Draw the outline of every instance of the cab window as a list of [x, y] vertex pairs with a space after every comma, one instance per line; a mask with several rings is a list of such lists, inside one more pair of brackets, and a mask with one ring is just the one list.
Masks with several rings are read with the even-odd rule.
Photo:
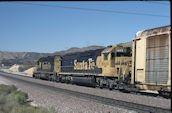
[[37, 65], [39, 65], [39, 61], [37, 61]]
[[108, 60], [108, 53], [104, 53], [104, 60]]
[[124, 56], [124, 53], [118, 52], [117, 55], [117, 57]]
[[111, 55], [111, 59], [112, 59], [116, 56], [115, 55], [112, 51]]
[[48, 64], [48, 62], [46, 61], [42, 64]]

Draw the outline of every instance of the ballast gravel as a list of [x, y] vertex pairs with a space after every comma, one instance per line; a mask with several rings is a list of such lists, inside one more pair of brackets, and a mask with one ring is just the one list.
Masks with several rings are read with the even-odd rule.
[[5, 84], [3, 83], [11, 85], [13, 84], [19, 88], [21, 90], [27, 93], [28, 93], [29, 99], [33, 101], [32, 104], [32, 105], [41, 106], [45, 107], [51, 110], [53, 109], [58, 113], [135, 113], [135, 111], [132, 111], [116, 107], [106, 105], [98, 103], [83, 99], [71, 96], [66, 94], [58, 93], [48, 89], [37, 87], [39, 86], [32, 85], [28, 85], [28, 83], [18, 82], [17, 82], [14, 80], [8, 80], [4, 77], [1, 77], [0, 75], [0, 83]]
[[[75, 112], [82, 112], [91, 113], [91, 111], [96, 113], [96, 112], [100, 113], [101, 112], [110, 113], [114, 112], [115, 113], [119, 113], [132, 112], [123, 109], [117, 108], [110, 106], [104, 105], [99, 103], [91, 102], [87, 100], [81, 99], [67, 95], [61, 94], [59, 92], [58, 96], [56, 93], [57, 98], [53, 96], [53, 92], [50, 92], [47, 94], [42, 89], [43, 94], [40, 91], [36, 92], [31, 92], [27, 91], [29, 88], [20, 88], [22, 87], [27, 87], [23, 85], [19, 85], [20, 87], [18, 88], [25, 89], [29, 94], [31, 98], [31, 99], [35, 100], [36, 104], [41, 104], [39, 103], [43, 102], [42, 104], [46, 103], [44, 102], [43, 101], [46, 100], [47, 100], [47, 101], [52, 99], [52, 102], [45, 106], [50, 106], [55, 102], [53, 101], [60, 102], [56, 108], [57, 111], [61, 111], [63, 109], [65, 113], [67, 109], [70, 110], [75, 109]], [[73, 85], [69, 84], [52, 82], [48, 81], [30, 78], [21, 76], [17, 76], [13, 75], [14, 77], [18, 77], [21, 79], [22, 79], [35, 82], [42, 84], [46, 84], [47, 85], [70, 90], [75, 91], [91, 94], [106, 97], [121, 100], [131, 102], [143, 104], [152, 106], [166, 108], [170, 109], [171, 107], [171, 100], [169, 99], [153, 97], [141, 95], [137, 95], [128, 93], [124, 93], [117, 91], [111, 91], [103, 89], [104, 90], [97, 88], [92, 88], [81, 86]], [[43, 97], [43, 96], [40, 95], [51, 95], [46, 97], [51, 98], [49, 100], [42, 98], [42, 101], [40, 102], [38, 102], [39, 98]], [[40, 96], [41, 97], [37, 97], [39, 94]], [[36, 95], [35, 93], [36, 93], [38, 94]], [[112, 111], [107, 111], [110, 110]]]
[[125, 93], [113, 90], [114, 91], [110, 91], [106, 89], [93, 88], [81, 86], [73, 85], [72, 84], [60, 83], [48, 81], [36, 79], [23, 77], [21, 78], [26, 79], [29, 81], [38, 82], [36, 83], [45, 84], [51, 86], [53, 86], [59, 88], [67, 89], [69, 90], [81, 92], [95, 95], [106, 97], [115, 99], [120, 100], [136, 103], [152, 106], [166, 108], [170, 109], [171, 107], [171, 101], [170, 99], [155, 97], [143, 95], [139, 95], [127, 93]]

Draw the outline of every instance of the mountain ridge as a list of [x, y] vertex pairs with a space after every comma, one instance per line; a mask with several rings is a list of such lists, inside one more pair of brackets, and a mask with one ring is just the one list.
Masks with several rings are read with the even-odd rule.
[[95, 46], [81, 47], [83, 48], [73, 47], [66, 50], [58, 51], [56, 51], [52, 53], [47, 53], [31, 52], [12, 52], [4, 51], [0, 51], [0, 67], [3, 64], [7, 66], [11, 66], [15, 64], [26, 65], [34, 65], [37, 60], [42, 57], [52, 56], [56, 55], [60, 55], [62, 56], [69, 53], [82, 52], [92, 50], [103, 48], [106, 48], [102, 46], [97, 46], [93, 45]]
[[[39, 58], [44, 57], [58, 55], [62, 56], [67, 54], [79, 52], [83, 52], [93, 50], [106, 48], [103, 46], [92, 45], [90, 46], [84, 47], [78, 48], [80, 47], [74, 47], [64, 50], [60, 51], [56, 51], [52, 53], [47, 53], [31, 52], [12, 52], [4, 51], [0, 51], [0, 65], [1, 67], [3, 63], [6, 66], [11, 66], [15, 64], [23, 65], [34, 66], [36, 62]], [[127, 42], [125, 43], [119, 43], [122, 45], [129, 46], [127, 47], [132, 47], [132, 42]]]

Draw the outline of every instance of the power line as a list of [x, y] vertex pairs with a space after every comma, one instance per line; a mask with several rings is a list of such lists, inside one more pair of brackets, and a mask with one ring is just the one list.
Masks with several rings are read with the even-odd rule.
[[169, 3], [164, 3], [156, 1], [146, 1], [144, 2], [151, 3], [163, 5], [170, 5], [170, 0]]
[[135, 15], [149, 16], [160, 17], [168, 18], [171, 16], [161, 15], [154, 14], [140, 13], [129, 12], [121, 11], [107, 10], [97, 9], [87, 8], [73, 7], [64, 6], [58, 5], [48, 5], [42, 4], [28, 3], [23, 3], [11, 2], [14, 3], [19, 4], [30, 5], [43, 6], [48, 7], [52, 7], [65, 8], [78, 10], [93, 11], [103, 12], [110, 13], [126, 14]]

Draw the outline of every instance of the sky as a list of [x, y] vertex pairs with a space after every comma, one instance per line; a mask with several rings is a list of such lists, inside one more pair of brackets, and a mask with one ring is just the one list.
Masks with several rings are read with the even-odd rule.
[[[56, 51], [66, 50], [72, 47], [79, 47], [79, 48], [93, 45], [104, 46], [113, 45], [126, 42], [132, 41], [138, 31], [169, 25], [171, 25], [170, 20], [171, 19], [170, 12], [170, 2], [166, 1], [152, 1], [148, 2], [142, 1], [87, 1], [78, 1], [66, 2], [68, 1], [44, 2], [38, 1], [36, 2], [30, 1], [25, 2], [20, 1], [16, 2], [0, 2], [0, 51], [21, 52], [31, 52], [52, 53]], [[80, 9], [81, 8], [86, 8], [86, 10]], [[97, 10], [93, 10], [91, 9], [99, 9]], [[151, 16], [146, 14], [151, 14]], [[40, 5], [33, 5], [38, 4]], [[143, 13], [140, 15], [138, 14]]]

